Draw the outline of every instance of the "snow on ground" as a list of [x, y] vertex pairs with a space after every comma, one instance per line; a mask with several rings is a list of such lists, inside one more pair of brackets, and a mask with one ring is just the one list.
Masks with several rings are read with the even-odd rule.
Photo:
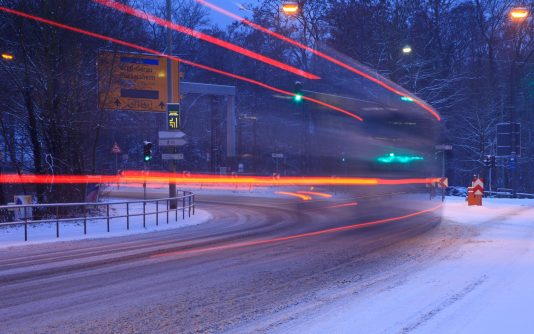
[[[211, 216], [208, 212], [197, 208], [190, 218], [187, 209], [185, 213], [185, 220], [182, 210], [169, 212], [168, 223], [165, 208], [165, 202], [160, 202], [158, 208], [159, 212], [156, 226], [156, 206], [155, 202], [149, 202], [145, 209], [147, 214], [144, 228], [143, 223], [143, 207], [142, 203], [129, 204], [129, 214], [134, 216], [129, 217], [129, 230], [126, 217], [116, 217], [126, 215], [126, 204], [110, 204], [110, 232], [107, 232], [107, 218], [87, 219], [87, 235], [84, 235], [84, 225], [82, 220], [59, 223], [60, 238], [56, 237], [56, 222], [33, 224], [28, 224], [28, 241], [24, 241], [24, 224], [5, 226], [0, 226], [0, 249], [20, 245], [27, 245], [58, 241], [66, 241], [86, 239], [106, 238], [173, 229], [200, 224], [209, 220]], [[125, 202], [125, 200], [108, 198], [106, 202]], [[101, 206], [99, 216], [105, 216], [105, 206]]]
[[[391, 273], [384, 273], [372, 283], [346, 293], [330, 302], [316, 301], [317, 306], [280, 322], [275, 331], [285, 333], [430, 333], [534, 333], [534, 320], [532, 309], [534, 305], [534, 200], [494, 199], [485, 199], [483, 207], [468, 207], [463, 198], [449, 197], [446, 203], [442, 225], [469, 230], [454, 243], [455, 248], [438, 260], [422, 261], [405, 269], [401, 277]], [[448, 238], [438, 234], [436, 239]]]

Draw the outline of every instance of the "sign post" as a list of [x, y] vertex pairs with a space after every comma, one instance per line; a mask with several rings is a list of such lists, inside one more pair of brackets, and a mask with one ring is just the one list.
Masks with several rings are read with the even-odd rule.
[[[448, 180], [445, 176], [445, 167], [446, 153], [447, 151], [451, 151], [453, 150], [453, 146], [448, 144], [439, 144], [441, 145], [436, 145], [435, 148], [437, 151], [442, 153], [442, 171], [441, 180], [439, 184], [442, 190], [442, 201], [444, 201], [445, 194], [445, 190], [448, 186]], [[445, 184], [446, 181], [446, 186]]]
[[452, 145], [446, 145], [442, 144], [440, 145], [436, 145], [435, 148], [437, 151], [442, 153], [442, 178], [446, 177], [445, 176], [445, 159], [446, 151], [452, 151], [453, 147]]
[[[179, 94], [177, 94], [173, 100], [173, 82], [171, 72], [172, 74], [172, 64], [169, 60], [167, 63], [167, 80], [168, 102], [166, 110], [167, 112], [167, 126], [169, 126], [169, 113], [171, 110], [174, 114], [176, 111], [173, 107], [172, 103], [179, 100]], [[173, 53], [172, 31], [170, 27], [167, 27], [166, 46], [167, 50], [167, 54], [172, 55]], [[172, 198], [176, 197], [176, 183], [173, 176], [169, 182], [169, 183], [169, 197]], [[166, 18], [168, 22], [172, 22], [171, 0], [166, 0]], [[171, 127], [174, 130], [179, 130], [181, 126], [180, 121], [180, 114], [179, 103], [178, 105], [177, 116], [173, 116], [175, 121], [177, 120], [175, 128]], [[175, 174], [176, 170], [176, 164], [175, 160], [171, 160], [169, 166], [169, 170], [171, 174]], [[170, 202], [170, 209], [177, 209], [177, 201], [175, 200]], [[176, 153], [176, 148], [172, 148], [172, 153]], [[179, 87], [178, 79], [174, 86]]]
[[116, 175], [118, 172], [118, 156], [122, 151], [116, 141], [112, 147], [111, 151], [115, 156], [115, 167]]
[[275, 160], [276, 166], [276, 173], [278, 174], [280, 173], [279, 168], [279, 160], [284, 158], [284, 154], [282, 153], [272, 153], [272, 158], [276, 159]]

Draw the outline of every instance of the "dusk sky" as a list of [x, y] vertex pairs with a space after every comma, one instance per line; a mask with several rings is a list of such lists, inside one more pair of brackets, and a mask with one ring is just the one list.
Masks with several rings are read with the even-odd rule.
[[[234, 13], [240, 16], [247, 16], [247, 13], [240, 9], [240, 4], [245, 3], [249, 3], [252, 1], [234, 0], [208, 0], [212, 3], [216, 5]], [[209, 11], [214, 22], [215, 23], [220, 25], [225, 26], [231, 23], [232, 19], [229, 18], [210, 9]]]

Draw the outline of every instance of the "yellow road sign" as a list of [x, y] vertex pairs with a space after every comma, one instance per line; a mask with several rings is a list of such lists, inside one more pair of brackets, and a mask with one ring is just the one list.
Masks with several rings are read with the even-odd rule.
[[103, 109], [118, 110], [165, 112], [168, 100], [167, 85], [167, 61], [172, 61], [173, 95], [173, 102], [179, 102], [179, 63], [159, 56], [101, 51], [98, 56], [98, 62], [97, 66], [99, 81], [99, 107]]

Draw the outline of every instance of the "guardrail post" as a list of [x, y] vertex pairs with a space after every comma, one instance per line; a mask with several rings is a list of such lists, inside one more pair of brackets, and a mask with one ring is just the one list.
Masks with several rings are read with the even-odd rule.
[[143, 202], [143, 227], [146, 228], [146, 202]]
[[177, 214], [178, 208], [178, 207], [176, 204], [175, 213], [175, 221], [177, 222], [178, 217], [177, 219], [178, 216]]
[[191, 217], [191, 195], [189, 195], [188, 198], [188, 217]]
[[195, 195], [193, 193], [192, 197], [193, 201], [193, 215], [195, 215], [195, 203], [196, 203], [195, 199]]
[[183, 206], [182, 204], [183, 221], [185, 218], [185, 192], [184, 190], [182, 200], [183, 204], [182, 202]]
[[169, 224], [169, 200], [166, 200], [166, 214], [167, 224]]
[[126, 203], [126, 207], [127, 213], [126, 211], [127, 225], [127, 230], [129, 230], [129, 225], [130, 227], [129, 220], [129, 202]]
[[159, 224], [159, 200], [156, 200], [156, 226], [160, 225]]
[[24, 225], [24, 229], [25, 241], [29, 240], [28, 239], [28, 235], [27, 224], [28, 224], [27, 220], [26, 207], [24, 209], [24, 221], [25, 219]]
[[87, 213], [86, 206], [83, 206], [84, 216], [84, 235], [88, 234], [87, 233]]
[[106, 210], [107, 226], [107, 232], [110, 232], [110, 222], [109, 207], [109, 203], [106, 204], [107, 209]]
[[59, 208], [60, 207], [56, 206], [56, 237], [59, 238]]

